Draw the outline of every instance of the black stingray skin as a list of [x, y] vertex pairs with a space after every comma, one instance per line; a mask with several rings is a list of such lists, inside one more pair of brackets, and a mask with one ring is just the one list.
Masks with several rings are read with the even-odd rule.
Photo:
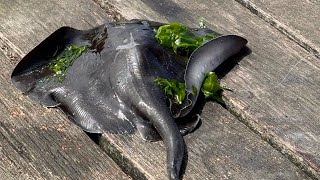
[[[168, 101], [160, 88], [155, 85], [154, 80], [159, 77], [186, 81], [189, 102], [176, 117], [187, 115], [193, 107], [198, 95], [190, 95], [190, 85], [197, 87], [199, 92], [205, 73], [210, 72], [229, 57], [237, 53], [246, 45], [247, 41], [239, 36], [224, 36], [211, 41], [194, 52], [188, 65], [184, 63], [183, 58], [173, 54], [168, 50], [159, 45], [154, 38], [155, 30], [161, 23], [146, 21], [133, 21], [126, 23], [109, 23], [90, 30], [82, 31], [67, 27], [63, 27], [55, 32], [33, 50], [17, 65], [12, 74], [12, 83], [25, 94], [48, 107], [58, 107], [75, 123], [85, 131], [93, 133], [101, 133], [105, 132], [126, 134], [138, 131], [143, 139], [150, 141], [162, 139], [167, 149], [167, 166], [169, 179], [175, 180], [181, 177], [180, 171], [185, 151], [185, 144], [182, 136], [191, 131], [197, 124], [189, 125], [178, 124], [168, 106]], [[71, 44], [90, 46], [90, 50], [77, 59], [73, 65], [68, 69], [67, 75], [63, 82], [59, 82], [53, 78], [54, 72], [47, 67], [57, 54], [61, 53], [64, 48]], [[207, 29], [193, 29], [195, 34], [202, 35], [212, 31]]]
[[[183, 102], [184, 106], [181, 110], [179, 115], [175, 115], [181, 117], [187, 115], [192, 109], [198, 97], [200, 88], [201, 88], [202, 84], [207, 73], [211, 72], [215, 69], [222, 63], [230, 57], [240, 52], [241, 49], [247, 44], [247, 40], [241, 37], [234, 35], [229, 35], [227, 36], [223, 36], [216, 39], [205, 44], [198, 49], [192, 53], [187, 66], [184, 79], [186, 84], [187, 97], [184, 103]], [[197, 89], [197, 93], [195, 95], [193, 92], [193, 87]]]

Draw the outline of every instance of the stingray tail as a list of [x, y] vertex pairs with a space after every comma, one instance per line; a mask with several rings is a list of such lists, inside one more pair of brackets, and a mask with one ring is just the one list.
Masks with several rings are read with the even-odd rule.
[[169, 179], [172, 180], [176, 180], [180, 179], [180, 173], [182, 164], [185, 154], [185, 143], [183, 137], [174, 121], [170, 115], [170, 119], [166, 119], [162, 121], [159, 121], [155, 124], [154, 125], [162, 138], [167, 149], [167, 170], [169, 175]]
[[171, 115], [169, 110], [166, 110], [165, 103], [162, 108], [159, 106], [154, 106], [160, 109], [151, 109], [147, 106], [139, 106], [139, 110], [145, 115], [147, 119], [151, 120], [153, 125], [161, 137], [166, 147], [167, 151], [167, 169], [169, 176], [170, 180], [180, 180], [180, 174], [181, 168], [185, 154], [185, 143], [183, 137], [180, 132], [178, 127]]

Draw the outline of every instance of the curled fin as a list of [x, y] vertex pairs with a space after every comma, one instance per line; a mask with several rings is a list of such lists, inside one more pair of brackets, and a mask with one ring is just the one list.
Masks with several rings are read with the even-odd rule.
[[42, 92], [38, 91], [37, 87], [41, 81], [45, 81], [47, 76], [53, 73], [47, 68], [51, 61], [53, 57], [62, 52], [66, 45], [75, 39], [81, 31], [75, 29], [70, 27], [62, 27], [57, 30], [38, 45], [21, 60], [14, 69], [11, 75], [11, 80], [15, 87], [20, 90], [26, 95], [40, 102], [44, 105], [48, 107], [54, 107], [59, 104], [50, 97], [48, 91]]
[[181, 110], [175, 115], [178, 117], [182, 117], [188, 114], [192, 109], [197, 99], [204, 79], [207, 73], [211, 72], [226, 60], [232, 56], [240, 52], [241, 49], [246, 46], [247, 40], [239, 36], [233, 35], [228, 35], [226, 36], [222, 36], [218, 38], [212, 40], [208, 42], [194, 51], [189, 58], [189, 62], [186, 69], [184, 78], [185, 80], [187, 96], [183, 102]]

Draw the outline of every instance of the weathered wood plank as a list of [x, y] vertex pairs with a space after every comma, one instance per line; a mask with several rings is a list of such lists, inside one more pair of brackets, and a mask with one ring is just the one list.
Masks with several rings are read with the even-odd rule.
[[32, 49], [39, 43], [54, 31], [62, 26], [72, 26], [73, 28], [86, 29], [105, 23], [107, 21], [105, 13], [101, 10], [99, 6], [88, 0], [77, 0], [79, 1], [71, 0], [57, 0], [51, 1], [47, 0], [43, 1], [31, 0], [26, 1], [22, 0], [2, 0], [0, 8], [0, 17], [1, 21], [0, 26], [0, 31], [12, 44], [17, 45], [19, 49], [26, 53]]
[[319, 21], [320, 15], [320, 1], [314, 0], [306, 0], [294, 1], [290, 0], [276, 1], [254, 0], [236, 0], [240, 3], [246, 7], [252, 12], [257, 15], [276, 28], [281, 32], [286, 35], [290, 38], [309, 51], [313, 53], [320, 59], [320, 38], [319, 40], [320, 25]]
[[85, 134], [81, 130], [66, 119], [63, 114], [59, 113], [54, 109], [45, 109], [35, 102], [30, 101], [11, 85], [9, 75], [13, 65], [0, 51], [1, 68], [0, 66], [0, 85], [1, 89], [0, 96], [0, 107], [1, 111], [0, 116], [0, 179], [81, 179], [85, 178], [112, 179], [129, 179], [113, 161]]
[[66, 119], [66, 117], [55, 109], [46, 109], [22, 95], [18, 90], [14, 88], [10, 81], [10, 74], [19, 56], [25, 54], [56, 29], [63, 25], [68, 25], [80, 28], [88, 28], [94, 25], [101, 24], [104, 20], [104, 12], [97, 6], [90, 1], [77, 1], [73, 0], [61, 1], [2, 1], [0, 7], [0, 36], [1, 48], [10, 58], [5, 57], [0, 51], [0, 89], [0, 179], [130, 179], [114, 162], [111, 158], [106, 155], [84, 132]]
[[145, 0], [141, 1], [110, 1], [127, 18], [142, 18], [157, 19], [172, 21], [179, 21], [189, 25], [196, 25], [201, 17], [207, 22], [207, 26], [224, 34], [238, 34], [248, 38], [252, 53], [241, 61], [223, 78], [223, 83], [235, 91], [225, 93], [231, 110], [238, 115], [250, 128], [259, 133], [261, 137], [268, 141], [294, 162], [315, 178], [320, 178], [320, 136], [319, 132], [320, 122], [318, 116], [320, 109], [320, 81], [319, 72], [320, 63], [318, 59], [261, 19], [256, 16], [235, 1], [211, 1], [197, 0], [186, 3], [182, 0], [157, 2]]

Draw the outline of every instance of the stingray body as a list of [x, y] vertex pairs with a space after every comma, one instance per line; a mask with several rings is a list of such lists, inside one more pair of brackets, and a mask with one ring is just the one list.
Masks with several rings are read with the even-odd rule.
[[[199, 93], [205, 74], [213, 70], [229, 57], [237, 53], [246, 45], [247, 41], [239, 36], [223, 36], [209, 42], [199, 48], [191, 55], [189, 64], [183, 57], [175, 55], [169, 50], [158, 44], [154, 37], [156, 29], [163, 24], [147, 21], [134, 21], [125, 23], [109, 23], [90, 30], [82, 31], [67, 27], [63, 27], [55, 32], [33, 50], [17, 65], [12, 74], [12, 83], [25, 94], [48, 107], [59, 107], [71, 120], [85, 131], [93, 133], [104, 133], [102, 132], [129, 134], [138, 131], [143, 139], [151, 141], [162, 139], [167, 149], [167, 168], [170, 179], [179, 179], [181, 164], [184, 158], [185, 148], [183, 136], [194, 128], [196, 124], [190, 125], [177, 124], [174, 117], [181, 117], [187, 115], [193, 107], [198, 95], [191, 92], [191, 87], [196, 87]], [[158, 77], [178, 80], [186, 83], [188, 96], [178, 112], [171, 112], [167, 100], [162, 91], [153, 81]], [[89, 51], [83, 54], [69, 67], [64, 80], [60, 82], [54, 78], [54, 72], [48, 67], [55, 56], [62, 52], [65, 47], [72, 44], [89, 47]], [[192, 29], [194, 33], [200, 35], [211, 33], [209, 29]]]

